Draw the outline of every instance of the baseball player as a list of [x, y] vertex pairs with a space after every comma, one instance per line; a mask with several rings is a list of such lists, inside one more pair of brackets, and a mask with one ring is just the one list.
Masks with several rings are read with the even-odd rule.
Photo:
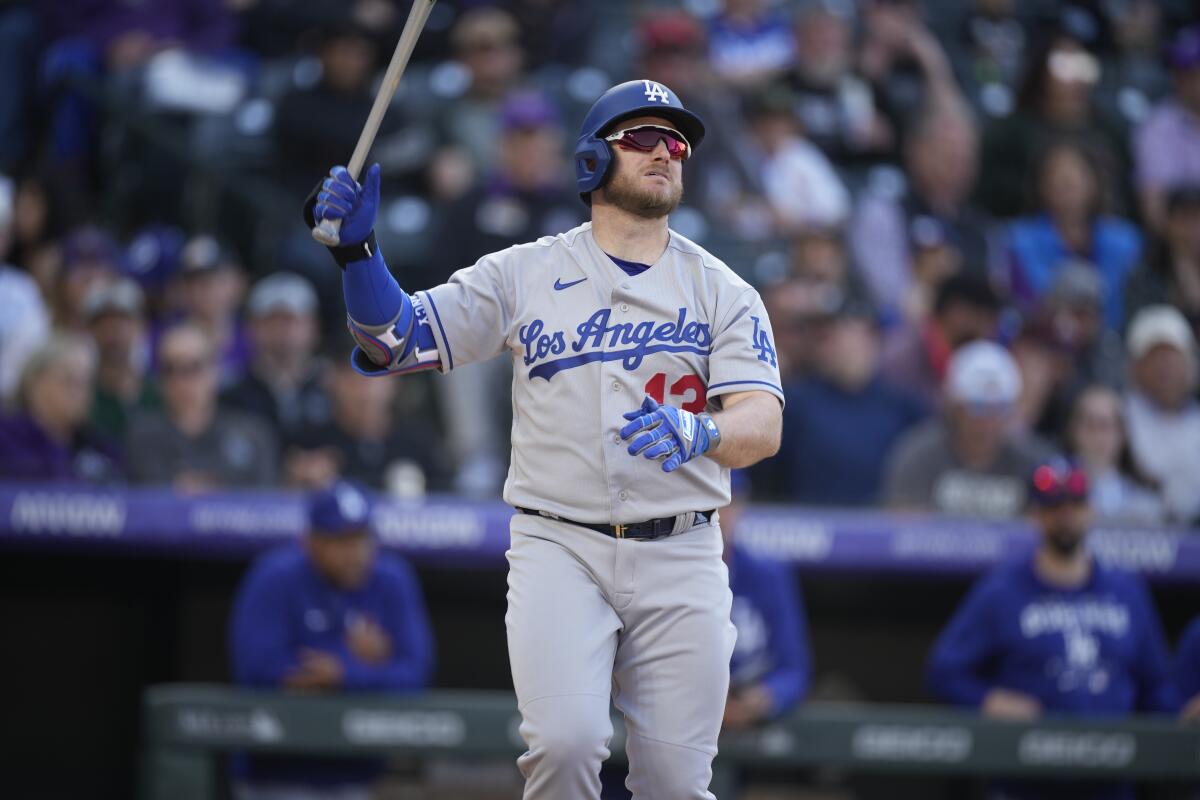
[[370, 167], [361, 186], [337, 166], [306, 205], [308, 222], [341, 220], [341, 246], [331, 250], [341, 268], [356, 368], [380, 376], [433, 368], [444, 372], [507, 352], [514, 366], [512, 458], [503, 496], [518, 511], [512, 519], [506, 621], [510, 660], [527, 749], [517, 762], [526, 779], [526, 799], [599, 798], [599, 771], [611, 734], [609, 697], [626, 718], [630, 789], [635, 798], [712, 798], [708, 787], [727, 690], [734, 629], [730, 621], [731, 598], [715, 509], [729, 503], [729, 469], [755, 463], [778, 450], [783, 399], [769, 321], [756, 291], [710, 254], [668, 228], [667, 218], [682, 196], [682, 166], [704, 137], [704, 125], [666, 86], [646, 79], [613, 86], [596, 101], [585, 118], [575, 151], [576, 184], [592, 220], [564, 233], [488, 255], [439, 286], [409, 296], [392, 278], [372, 234], [379, 195], [379, 167]]

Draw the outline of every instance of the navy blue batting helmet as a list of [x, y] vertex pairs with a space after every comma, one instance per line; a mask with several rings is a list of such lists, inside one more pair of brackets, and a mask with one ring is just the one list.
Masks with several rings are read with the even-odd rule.
[[652, 115], [665, 118], [676, 126], [694, 150], [702, 140], [705, 132], [704, 124], [699, 117], [685, 108], [675, 93], [663, 84], [649, 80], [633, 80], [613, 86], [597, 99], [584, 119], [574, 153], [577, 188], [585, 202], [590, 203], [589, 193], [602, 185], [613, 158], [611, 146], [601, 138], [618, 121], [632, 117]]

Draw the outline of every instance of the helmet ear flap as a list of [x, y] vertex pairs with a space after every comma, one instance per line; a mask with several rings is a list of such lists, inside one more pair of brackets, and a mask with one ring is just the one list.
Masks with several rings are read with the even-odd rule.
[[601, 185], [612, 161], [612, 153], [609, 144], [600, 139], [592, 136], [579, 141], [574, 154], [577, 181], [577, 190], [582, 194], [593, 191]]

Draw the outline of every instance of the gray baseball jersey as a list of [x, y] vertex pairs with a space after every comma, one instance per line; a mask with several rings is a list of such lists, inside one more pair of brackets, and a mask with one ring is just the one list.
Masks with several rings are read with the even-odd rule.
[[630, 277], [601, 250], [586, 223], [567, 232], [485, 256], [473, 266], [455, 273], [446, 284], [419, 293], [440, 351], [443, 371], [510, 351], [514, 365], [512, 459], [504, 491], [506, 502], [588, 522], [625, 523], [725, 506], [730, 499], [728, 470], [707, 457], [687, 463], [674, 473], [663, 473], [659, 462], [629, 455], [619, 435], [624, 413], [636, 409], [645, 395], [693, 412], [719, 409], [723, 394], [761, 389], [783, 399], [770, 325], [758, 293], [717, 258], [673, 231], [665, 252], [651, 269]]

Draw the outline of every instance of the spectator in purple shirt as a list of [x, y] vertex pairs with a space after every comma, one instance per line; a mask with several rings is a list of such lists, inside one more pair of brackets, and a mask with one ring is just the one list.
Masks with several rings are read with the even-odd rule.
[[91, 402], [91, 383], [95, 368], [95, 356], [89, 340], [74, 335], [60, 334], [52, 337], [31, 355], [24, 368], [18, 390], [19, 410], [14, 416], [0, 419], [0, 479], [18, 480], [109, 481], [118, 477], [120, 472], [116, 452], [91, 433], [85, 426]]
[[1172, 43], [1168, 53], [1175, 93], [1161, 101], [1133, 135], [1137, 186], [1145, 219], [1152, 228], [1159, 228], [1165, 220], [1167, 192], [1175, 186], [1200, 183], [1200, 25], [1180, 30]]

